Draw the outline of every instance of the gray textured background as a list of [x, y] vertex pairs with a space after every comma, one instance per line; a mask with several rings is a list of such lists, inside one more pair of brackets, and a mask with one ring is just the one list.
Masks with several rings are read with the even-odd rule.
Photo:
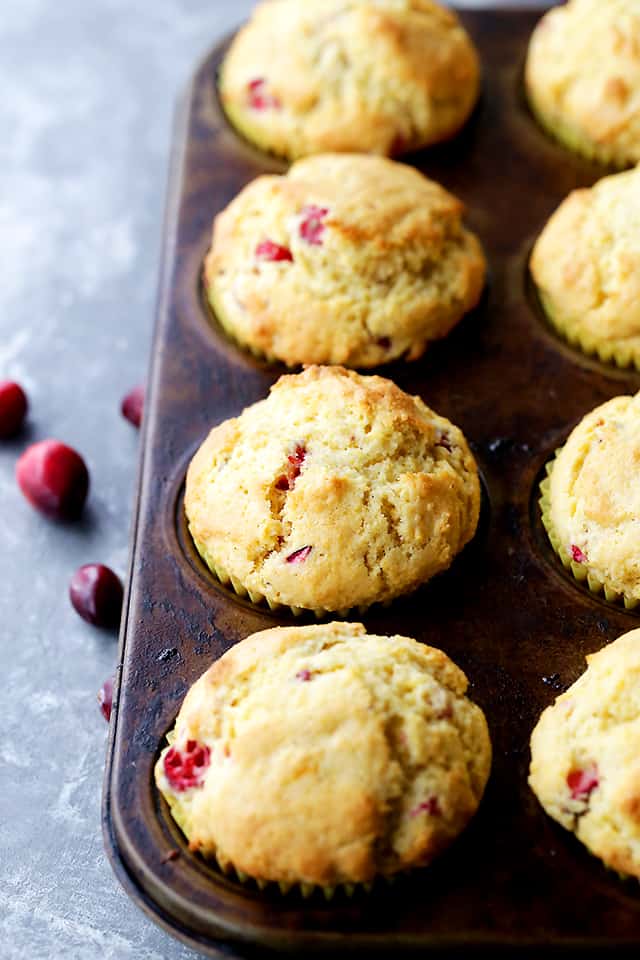
[[[1, 960], [181, 960], [195, 955], [153, 926], [119, 889], [103, 854], [100, 826], [100, 797], [107, 728], [96, 706], [96, 692], [116, 664], [116, 636], [93, 629], [78, 618], [67, 601], [68, 578], [80, 564], [100, 560], [124, 575], [139, 435], [119, 414], [120, 396], [145, 376], [152, 325], [173, 104], [201, 53], [251, 9], [249, 0], [2, 0], [0, 24], [0, 170], [0, 379], [18, 379], [29, 393], [31, 408], [27, 430], [14, 442], [0, 444], [0, 636], [4, 666], [0, 692], [0, 951]], [[16, 459], [28, 441], [58, 437], [84, 453], [93, 479], [89, 505], [81, 524], [58, 526], [43, 519], [25, 503], [13, 480]]]

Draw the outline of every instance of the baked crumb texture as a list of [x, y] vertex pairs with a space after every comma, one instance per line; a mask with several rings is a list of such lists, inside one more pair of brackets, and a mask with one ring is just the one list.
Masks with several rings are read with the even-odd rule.
[[637, 465], [640, 460], [640, 394], [615, 398], [600, 406], [583, 418], [550, 465], [549, 476], [542, 484], [542, 514], [551, 542], [563, 563], [577, 579], [585, 581], [593, 592], [604, 592], [607, 599], [634, 608], [640, 600], [640, 554], [638, 534], [640, 519], [640, 486], [637, 480]]
[[640, 876], [640, 703], [638, 697], [640, 686], [640, 629], [625, 634], [597, 653], [587, 658], [588, 670], [543, 713], [531, 737], [531, 766], [529, 783], [547, 813], [569, 830], [608, 867], [624, 875]]
[[640, 370], [640, 168], [600, 179], [592, 188], [573, 191], [554, 213], [535, 244], [530, 263], [531, 273], [547, 316], [561, 335], [587, 353], [622, 367], [634, 366]]
[[210, 304], [220, 323], [235, 340], [255, 353], [293, 366], [303, 363], [333, 363], [356, 367], [371, 367], [403, 357], [412, 361], [422, 355], [429, 343], [445, 336], [478, 303], [484, 286], [486, 266], [479, 240], [462, 225], [463, 205], [457, 198], [412, 168], [385, 158], [331, 153], [297, 162], [285, 176], [262, 176], [250, 183], [215, 220], [211, 248], [205, 260], [204, 282]]
[[455, 14], [430, 0], [269, 0], [257, 6], [248, 24], [236, 35], [222, 66], [219, 81], [220, 99], [231, 122], [245, 137], [263, 149], [291, 159], [322, 152], [345, 151], [397, 155], [450, 138], [464, 125], [478, 99], [480, 76], [478, 54]]
[[266, 599], [273, 608], [284, 604], [295, 610], [344, 613], [408, 593], [447, 567], [475, 532], [479, 516], [480, 486], [476, 464], [461, 430], [384, 378], [363, 376], [339, 367], [309, 367], [301, 374], [284, 376], [273, 386], [269, 397], [213, 429], [191, 462], [187, 475], [185, 506], [191, 534], [202, 557], [218, 578], [255, 602]]
[[623, 167], [640, 162], [640, 0], [570, 0], [565, 5], [551, 10], [542, 17], [531, 38], [525, 70], [525, 83], [530, 104], [542, 126], [569, 149], [606, 164]]
[[[404, 637], [371, 636], [361, 624], [332, 623], [324, 625], [272, 629], [250, 636], [227, 652], [191, 688], [179, 713], [170, 746], [164, 750], [156, 766], [156, 781], [193, 850], [217, 860], [222, 868], [259, 881], [280, 883], [283, 892], [298, 884], [307, 892], [320, 885], [329, 896], [337, 885], [369, 884], [376, 877], [427, 864], [462, 831], [478, 807], [490, 770], [491, 746], [484, 714], [465, 695], [468, 680], [443, 652]], [[198, 784], [184, 783], [172, 772], [186, 753], [206, 759]]]

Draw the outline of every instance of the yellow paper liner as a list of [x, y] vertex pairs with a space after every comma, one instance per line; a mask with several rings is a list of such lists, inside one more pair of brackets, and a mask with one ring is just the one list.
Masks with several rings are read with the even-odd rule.
[[558, 448], [555, 452], [553, 460], [548, 461], [545, 467], [547, 475], [540, 484], [540, 496], [539, 501], [542, 522], [554, 551], [557, 555], [565, 569], [569, 570], [576, 581], [587, 586], [590, 592], [595, 595], [603, 595], [607, 601], [624, 606], [628, 611], [638, 607], [639, 600], [625, 595], [613, 589], [591, 571], [589, 570], [588, 563], [576, 563], [565, 551], [551, 519], [550, 490], [550, 480], [554, 467], [554, 462], [562, 448]]
[[210, 320], [217, 321], [231, 341], [241, 349], [249, 353], [258, 360], [271, 364], [283, 364], [291, 369], [295, 369], [299, 364], [288, 364], [282, 359], [266, 352], [239, 337], [236, 331], [223, 310], [219, 299], [215, 295], [213, 286], [207, 286], [206, 279], [203, 273], [203, 284], [206, 301], [210, 314]]
[[544, 132], [557, 143], [574, 153], [584, 157], [590, 161], [620, 170], [633, 166], [636, 161], [632, 158], [623, 158], [617, 154], [615, 146], [607, 146], [595, 143], [583, 135], [578, 128], [560, 120], [555, 115], [552, 119], [542, 107], [537, 104], [533, 91], [527, 88], [526, 92], [528, 104], [535, 119]]
[[[351, 899], [358, 891], [369, 893], [373, 890], [375, 881], [364, 883], [343, 883], [330, 886], [326, 886], [305, 882], [288, 882], [269, 880], [252, 876], [240, 870], [228, 859], [218, 853], [214, 856], [217, 866], [225, 876], [237, 879], [241, 883], [247, 885], [254, 882], [260, 891], [278, 889], [281, 894], [285, 896], [292, 892], [300, 894], [305, 900], [317, 893], [321, 893], [327, 901], [331, 901], [336, 894], [342, 893]], [[381, 875], [375, 879], [382, 879], [389, 883], [394, 882], [395, 877], [388, 877]]]
[[[237, 578], [228, 572], [224, 566], [200, 543], [192, 536], [192, 540], [200, 556], [210, 571], [223, 586], [232, 588], [236, 595], [243, 599], [249, 599], [251, 603], [257, 606], [267, 605], [271, 611], [277, 613], [287, 609], [296, 617], [311, 613], [318, 619], [323, 619], [329, 616], [344, 618], [357, 615], [362, 616], [369, 608], [371, 604], [343, 608], [336, 610], [329, 610], [325, 608], [309, 608], [284, 604], [272, 600], [264, 594], [254, 590], [250, 590]], [[381, 602], [381, 606], [390, 606], [391, 600]]]
[[571, 328], [554, 316], [549, 300], [540, 289], [536, 287], [539, 300], [545, 316], [556, 332], [571, 345], [577, 347], [587, 355], [596, 356], [604, 363], [613, 364], [619, 368], [626, 369], [633, 365], [640, 372], [640, 353], [623, 341], [616, 339], [601, 340], [587, 332]]

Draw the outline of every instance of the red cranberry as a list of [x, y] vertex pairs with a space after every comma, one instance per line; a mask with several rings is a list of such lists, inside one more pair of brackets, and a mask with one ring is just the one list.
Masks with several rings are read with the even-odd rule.
[[312, 551], [313, 547], [311, 546], [306, 546], [298, 550], [287, 556], [286, 561], [289, 564], [301, 564], [306, 561]]
[[99, 564], [89, 564], [79, 568], [72, 577], [69, 590], [70, 600], [77, 613], [90, 624], [101, 627], [118, 627], [120, 620], [123, 598], [123, 589], [120, 579], [109, 567]]
[[260, 111], [270, 109], [280, 109], [282, 105], [278, 97], [269, 92], [267, 82], [263, 77], [252, 81], [248, 85], [248, 101], [249, 105], [252, 109]]
[[575, 545], [571, 545], [571, 552], [573, 561], [580, 564], [587, 562], [587, 557], [580, 548]]
[[27, 398], [22, 388], [17, 383], [10, 381], [2, 381], [0, 385], [0, 438], [9, 438], [18, 432], [24, 420], [28, 406]]
[[321, 246], [323, 242], [322, 238], [326, 228], [324, 221], [325, 217], [329, 214], [329, 209], [320, 207], [316, 205], [307, 205], [301, 212], [302, 219], [300, 225], [300, 235], [308, 244]]
[[599, 784], [599, 779], [598, 768], [594, 763], [583, 769], [572, 770], [567, 777], [567, 784], [571, 792], [572, 798], [576, 800], [587, 800], [592, 792]]
[[210, 763], [210, 748], [193, 740], [188, 740], [183, 751], [172, 746], [165, 755], [163, 764], [165, 773], [172, 788], [179, 793], [188, 789], [201, 786], [204, 780], [205, 773]]
[[265, 240], [256, 246], [255, 255], [257, 259], [268, 262], [293, 262], [294, 258], [291, 252], [288, 248], [278, 244], [269, 240]]
[[98, 698], [99, 707], [106, 721], [109, 722], [111, 716], [113, 700], [113, 678], [107, 678], [98, 693]]
[[142, 420], [145, 396], [145, 390], [144, 386], [140, 385], [132, 389], [123, 399], [121, 405], [121, 414], [132, 424], [139, 429]]
[[418, 816], [420, 813], [425, 812], [431, 816], [441, 816], [442, 812], [438, 800], [436, 796], [430, 796], [428, 800], [421, 803], [410, 812], [410, 816], [413, 817]]
[[24, 495], [31, 504], [52, 519], [67, 520], [77, 519], [81, 512], [89, 489], [89, 475], [83, 459], [76, 451], [62, 443], [54, 440], [46, 440], [30, 446], [19, 459], [16, 470], [17, 481]]
[[297, 445], [294, 452], [287, 457], [288, 463], [287, 473], [279, 478], [276, 483], [276, 488], [280, 490], [287, 491], [293, 490], [295, 486], [295, 482], [300, 475], [302, 466], [306, 458], [306, 448], [300, 445]]
[[311, 672], [307, 669], [301, 669], [296, 675], [296, 679], [302, 682], [308, 682], [311, 680], [312, 676]]

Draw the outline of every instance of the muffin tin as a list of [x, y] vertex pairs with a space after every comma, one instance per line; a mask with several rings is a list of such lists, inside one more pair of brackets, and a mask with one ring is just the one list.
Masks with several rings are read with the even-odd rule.
[[639, 390], [640, 377], [581, 355], [553, 334], [532, 294], [526, 270], [530, 246], [551, 212], [572, 188], [590, 185], [607, 171], [553, 144], [530, 117], [522, 96], [522, 67], [528, 38], [540, 12], [484, 11], [461, 15], [484, 61], [483, 99], [470, 123], [455, 141], [406, 159], [466, 201], [468, 226], [481, 237], [490, 263], [490, 281], [481, 306], [419, 362], [379, 370], [459, 425], [472, 443], [484, 481], [484, 513], [478, 534], [446, 574], [387, 608], [373, 607], [363, 619], [370, 632], [407, 634], [442, 648], [469, 674], [471, 696], [487, 714], [494, 747], [493, 771], [482, 807], [467, 832], [432, 867], [349, 898], [283, 896], [229, 879], [189, 851], [152, 783], [152, 767], [188, 686], [233, 643], [263, 627], [297, 622], [242, 601], [215, 582], [197, 555], [184, 524], [181, 501], [186, 465], [210, 427], [264, 396], [284, 368], [258, 361], [235, 346], [209, 317], [202, 293], [201, 272], [213, 217], [254, 175], [286, 168], [243, 142], [225, 122], [215, 93], [215, 78], [226, 44], [215, 49], [198, 70], [177, 121], [156, 332], [148, 394], [129, 580], [104, 795], [103, 821], [106, 846], [116, 873], [133, 899], [162, 926], [211, 957], [257, 957], [274, 953], [438, 953], [442, 950], [555, 947], [561, 952], [640, 947], [640, 897], [637, 882], [620, 880], [544, 814], [527, 785], [530, 734], [542, 709], [584, 671], [584, 656], [638, 624], [638, 616], [591, 595], [566, 573], [547, 542], [536, 501], [545, 464], [585, 412], [615, 395]]

